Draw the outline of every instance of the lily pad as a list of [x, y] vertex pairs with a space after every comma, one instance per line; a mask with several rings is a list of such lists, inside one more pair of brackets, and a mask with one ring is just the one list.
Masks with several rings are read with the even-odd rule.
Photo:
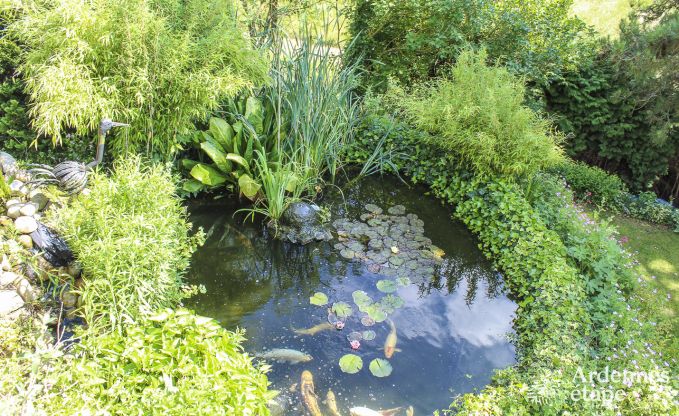
[[365, 311], [371, 319], [375, 322], [382, 322], [387, 319], [387, 314], [379, 304], [373, 304], [366, 306]]
[[328, 302], [328, 296], [321, 292], [317, 292], [312, 296], [310, 298], [310, 303], [314, 305], [321, 306], [325, 306]]
[[364, 340], [363, 334], [362, 332], [352, 331], [354, 332], [349, 333], [347, 336], [348, 341], [361, 341], [363, 338]]
[[372, 317], [366, 315], [361, 318], [361, 322], [364, 326], [369, 327], [374, 325], [375, 324], [375, 320], [371, 318]]
[[332, 305], [332, 310], [337, 316], [341, 318], [345, 318], [351, 316], [353, 312], [352, 308], [351, 307], [348, 303], [344, 302], [337, 302]]
[[390, 293], [395, 292], [398, 288], [397, 284], [394, 281], [390, 280], [383, 279], [383, 280], [378, 281], [376, 285], [378, 290], [385, 293]]
[[392, 367], [390, 363], [386, 360], [381, 358], [377, 358], [372, 360], [369, 366], [369, 368], [372, 374], [377, 377], [385, 377], [389, 376], [392, 372]]
[[376, 336], [376, 335], [375, 331], [371, 330], [366, 330], [362, 332], [362, 336], [364, 340], [369, 341], [374, 340]]
[[346, 354], [340, 358], [339, 363], [341, 370], [346, 373], [354, 374], [361, 370], [363, 366], [362, 358], [354, 354]]
[[362, 306], [366, 306], [372, 304], [373, 302], [372, 298], [365, 292], [361, 290], [357, 290], [352, 293], [352, 297], [355, 303], [360, 309]]
[[382, 298], [380, 302], [382, 308], [385, 312], [390, 313], [399, 308], [403, 306], [405, 302], [400, 297], [390, 294]]
[[405, 277], [400, 277], [396, 279], [396, 283], [400, 286], [407, 286], [411, 284], [411, 282], [410, 278], [403, 276]]

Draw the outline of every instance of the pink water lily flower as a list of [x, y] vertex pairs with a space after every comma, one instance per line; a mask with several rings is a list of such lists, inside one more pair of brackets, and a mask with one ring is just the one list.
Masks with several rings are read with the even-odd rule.
[[345, 324], [343, 321], [337, 321], [335, 324], [335, 328], [338, 330], [340, 330], [344, 328]]
[[360, 342], [358, 340], [354, 340], [350, 342], [350, 345], [353, 350], [358, 350], [360, 346]]

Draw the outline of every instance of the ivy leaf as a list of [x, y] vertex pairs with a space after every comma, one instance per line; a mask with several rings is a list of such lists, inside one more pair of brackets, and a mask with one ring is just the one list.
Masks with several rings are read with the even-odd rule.
[[389, 376], [392, 372], [392, 367], [390, 363], [386, 360], [381, 358], [377, 358], [372, 360], [369, 366], [371, 373], [375, 376], [380, 378]]
[[321, 292], [317, 292], [311, 297], [310, 298], [310, 303], [317, 306], [323, 306], [327, 304], [328, 302], [328, 296]]
[[340, 358], [339, 363], [341, 370], [346, 373], [350, 374], [354, 374], [361, 370], [363, 366], [362, 358], [354, 354], [346, 354]]

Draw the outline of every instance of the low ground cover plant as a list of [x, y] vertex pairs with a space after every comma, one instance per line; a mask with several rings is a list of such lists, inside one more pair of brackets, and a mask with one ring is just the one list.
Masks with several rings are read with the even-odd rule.
[[110, 177], [103, 171], [95, 172], [90, 179], [90, 194], [81, 195], [57, 212], [53, 220], [73, 251], [83, 268], [82, 305], [81, 311], [91, 328], [120, 331], [124, 325], [136, 322], [160, 308], [175, 306], [183, 298], [182, 275], [187, 267], [191, 254], [201, 239], [201, 233], [189, 238], [190, 225], [187, 221], [185, 209], [175, 193], [174, 178], [164, 165], [146, 165], [138, 156], [117, 160]]

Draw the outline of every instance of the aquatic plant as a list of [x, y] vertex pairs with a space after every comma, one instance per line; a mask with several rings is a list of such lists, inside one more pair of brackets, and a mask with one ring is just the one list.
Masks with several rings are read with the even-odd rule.
[[328, 296], [325, 294], [321, 292], [317, 292], [312, 296], [310, 298], [310, 303], [313, 305], [319, 306], [323, 306], [327, 304], [328, 302]]
[[144, 164], [138, 156], [117, 161], [109, 178], [104, 171], [93, 172], [90, 179], [90, 195], [79, 195], [69, 204], [55, 212], [52, 221], [66, 240], [83, 268], [83, 284], [81, 288], [82, 307], [80, 311], [91, 329], [121, 332], [124, 325], [135, 323], [159, 308], [175, 306], [183, 297], [182, 278], [192, 252], [201, 241], [202, 233], [189, 237], [190, 225], [187, 220], [185, 209], [176, 195], [174, 178], [165, 166]]
[[354, 354], [346, 354], [340, 358], [339, 363], [341, 370], [346, 373], [350, 374], [354, 374], [361, 370], [363, 366], [363, 362], [362, 358]]
[[389, 376], [392, 372], [392, 367], [390, 363], [385, 359], [380, 358], [376, 358], [371, 361], [369, 365], [369, 369], [372, 374], [376, 377], [380, 377], [380, 378]]

